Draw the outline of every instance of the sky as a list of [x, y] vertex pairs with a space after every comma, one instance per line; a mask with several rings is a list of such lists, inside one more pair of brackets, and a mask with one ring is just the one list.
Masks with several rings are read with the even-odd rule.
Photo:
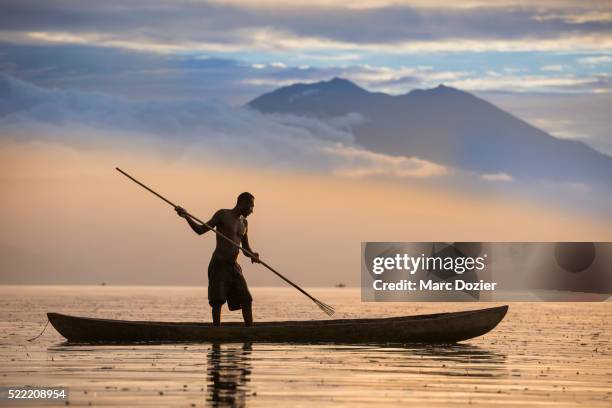
[[[238, 192], [251, 189], [263, 204], [253, 217], [261, 246], [280, 264], [309, 285], [331, 285], [340, 281], [357, 283], [359, 240], [494, 240], [611, 239], [612, 227], [592, 207], [605, 207], [607, 191], [589, 191], [580, 186], [537, 186], [538, 194], [526, 198], [516, 194], [523, 188], [501, 179], [475, 182], [440, 163], [431, 163], [417, 157], [394, 157], [370, 152], [354, 144], [351, 129], [360, 118], [346, 117], [331, 121], [263, 115], [243, 107], [250, 99], [284, 85], [344, 77], [371, 91], [399, 94], [443, 84], [474, 93], [557, 137], [580, 140], [612, 156], [609, 113], [612, 106], [612, 3], [603, 1], [299, 1], [150, 1], [143, 4], [120, 0], [99, 2], [6, 0], [0, 6], [0, 192], [4, 198], [0, 206], [0, 249], [15, 270], [49, 264], [53, 274], [21, 274], [26, 282], [139, 283], [198, 283], [210, 248], [198, 251], [194, 240], [159, 203], [128, 186], [112, 170], [121, 163], [180, 197], [190, 197], [199, 214], [208, 214], [219, 206], [230, 206]], [[0, 282], [18, 282], [20, 277], [4, 268]], [[254, 275], [256, 284], [274, 284], [274, 278]], [[392, 205], [376, 195], [399, 198]], [[24, 259], [37, 259], [38, 265], [23, 266]], [[146, 254], [157, 255], [153, 263]]]
[[88, 3], [67, 0], [35, 1], [7, 1], [3, 1], [0, 17], [0, 69], [6, 73], [42, 86], [96, 91], [135, 98], [216, 99], [239, 105], [262, 93], [294, 82], [313, 82], [341, 75], [370, 90], [400, 94], [412, 89], [434, 87], [441, 83], [476, 93], [559, 137], [579, 139], [609, 154], [612, 148], [607, 132], [607, 113], [611, 105], [612, 37], [612, 4], [604, 1], [382, 1], [204, 1], [152, 1], [137, 5], [123, 0]]

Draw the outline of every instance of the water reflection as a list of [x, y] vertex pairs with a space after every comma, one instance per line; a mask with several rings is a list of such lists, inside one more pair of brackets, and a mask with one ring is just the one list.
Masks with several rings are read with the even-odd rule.
[[417, 348], [407, 348], [412, 354], [431, 357], [441, 361], [451, 361], [468, 364], [483, 364], [492, 365], [505, 363], [506, 355], [497, 351], [493, 351], [486, 348], [468, 344], [453, 344], [451, 345], [428, 345]]
[[252, 346], [250, 343], [246, 343], [241, 346], [233, 344], [221, 346], [223, 345], [216, 343], [211, 346], [207, 356], [207, 390], [208, 392], [207, 401], [210, 406], [217, 407], [243, 407], [246, 405], [247, 391], [247, 385], [250, 380], [251, 368], [251, 360]]
[[384, 366], [386, 370], [404, 374], [414, 374], [430, 376], [497, 378], [504, 378], [510, 375], [506, 362], [507, 357], [504, 353], [469, 344], [431, 345], [396, 345], [372, 344], [368, 346], [332, 346], [327, 349], [337, 353], [348, 352], [358, 359], [359, 364], [367, 363], [370, 367]]
[[[413, 359], [408, 361], [415, 362], [420, 368], [421, 372], [430, 375], [439, 375], [451, 377], [458, 377], [502, 378], [510, 376], [506, 364], [506, 355], [499, 352], [495, 352], [485, 348], [467, 344], [456, 344], [452, 345], [442, 346], [431, 345], [419, 348], [408, 349], [412, 356], [418, 356], [422, 357], [423, 363]], [[431, 369], [423, 370], [428, 367]]]

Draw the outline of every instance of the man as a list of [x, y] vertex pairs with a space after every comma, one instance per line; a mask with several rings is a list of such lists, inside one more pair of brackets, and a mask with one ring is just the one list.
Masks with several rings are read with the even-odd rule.
[[[237, 262], [239, 251], [238, 247], [216, 233], [216, 247], [211, 259], [208, 269], [208, 295], [209, 303], [212, 307], [213, 325], [220, 326], [221, 322], [221, 309], [226, 300], [230, 311], [242, 309], [245, 326], [253, 326], [252, 307], [252, 298], [242, 273], [241, 267]], [[222, 209], [216, 212], [207, 224], [234, 242], [253, 254], [253, 257], [244, 252], [245, 256], [249, 257], [253, 263], [259, 262], [259, 255], [250, 248], [248, 237], [248, 224], [246, 219], [254, 210], [254, 196], [247, 192], [239, 194], [235, 207], [231, 209]], [[175, 209], [180, 217], [185, 218], [193, 231], [200, 235], [208, 232], [209, 228], [194, 221], [182, 207], [177, 206]]]

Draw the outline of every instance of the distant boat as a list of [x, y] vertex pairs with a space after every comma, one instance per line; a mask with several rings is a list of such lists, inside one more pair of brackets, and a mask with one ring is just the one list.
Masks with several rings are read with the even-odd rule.
[[334, 286], [338, 288], [343, 288], [347, 286], [343, 283], [341, 282], [339, 283], [338, 283]]
[[228, 323], [216, 328], [209, 323], [160, 322], [114, 320], [71, 316], [55, 313], [47, 313], [49, 320], [55, 329], [69, 341], [91, 343], [182, 342], [269, 342], [324, 343], [454, 343], [483, 335], [496, 327], [506, 314], [508, 306], [467, 311], [403, 317], [298, 321], [259, 322], [253, 327], [246, 327], [238, 323]]

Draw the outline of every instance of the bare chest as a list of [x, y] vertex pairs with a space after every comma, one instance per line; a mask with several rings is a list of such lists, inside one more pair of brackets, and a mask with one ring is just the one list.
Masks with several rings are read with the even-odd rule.
[[241, 216], [236, 217], [230, 214], [224, 214], [218, 227], [219, 230], [225, 234], [230, 236], [233, 238], [241, 238], [245, 235], [247, 231], [247, 227], [246, 220]]

